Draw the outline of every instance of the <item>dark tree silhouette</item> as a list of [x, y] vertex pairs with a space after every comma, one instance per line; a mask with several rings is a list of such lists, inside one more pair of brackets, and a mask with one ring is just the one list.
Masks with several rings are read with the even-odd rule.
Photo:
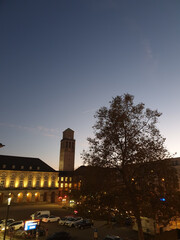
[[[144, 240], [141, 221], [141, 216], [144, 215], [158, 219], [158, 216], [167, 215], [167, 209], [171, 208], [161, 206], [160, 197], [169, 197], [177, 186], [177, 180], [175, 171], [166, 159], [170, 156], [164, 145], [165, 139], [161, 136], [160, 132], [156, 126], [159, 118], [162, 115], [156, 110], [151, 110], [142, 103], [134, 104], [134, 96], [125, 93], [123, 96], [118, 96], [112, 99], [109, 108], [105, 107], [100, 108], [96, 113], [95, 117], [97, 120], [93, 127], [95, 136], [94, 138], [88, 138], [89, 146], [89, 150], [83, 152], [82, 156], [86, 165], [116, 169], [116, 189], [118, 194], [118, 188], [123, 189], [126, 200], [126, 205], [132, 212], [138, 224], [138, 230], [139, 240]], [[118, 182], [123, 184], [123, 188]], [[110, 192], [113, 188], [109, 188]], [[119, 193], [123, 193], [119, 189]], [[166, 218], [170, 217], [170, 213]]]

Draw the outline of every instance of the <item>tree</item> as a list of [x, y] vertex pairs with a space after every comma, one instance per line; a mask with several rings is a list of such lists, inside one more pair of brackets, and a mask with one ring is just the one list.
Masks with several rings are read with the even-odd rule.
[[[132, 211], [136, 219], [138, 226], [138, 235], [140, 240], [144, 239], [141, 222], [141, 214], [145, 213], [149, 207], [153, 208], [154, 201], [161, 205], [160, 196], [172, 192], [172, 181], [176, 187], [176, 175], [171, 166], [165, 161], [163, 160], [170, 156], [164, 145], [165, 139], [161, 136], [160, 132], [156, 126], [159, 118], [162, 115], [156, 110], [151, 110], [142, 103], [134, 104], [134, 97], [129, 94], [124, 94], [124, 95], [113, 98], [109, 108], [105, 107], [100, 108], [96, 113], [95, 117], [97, 120], [93, 127], [95, 136], [94, 138], [88, 138], [89, 146], [89, 150], [83, 152], [82, 156], [86, 165], [97, 166], [111, 168], [115, 168], [119, 174], [115, 175], [123, 182], [126, 196], [127, 204]], [[169, 181], [165, 182], [161, 180], [168, 177], [170, 177]], [[115, 185], [118, 189], [118, 184]], [[171, 174], [168, 174], [169, 170]]]

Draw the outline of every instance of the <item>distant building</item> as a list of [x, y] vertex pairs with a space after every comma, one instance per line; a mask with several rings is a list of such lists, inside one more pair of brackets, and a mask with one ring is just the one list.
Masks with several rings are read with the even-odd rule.
[[59, 171], [74, 171], [74, 167], [75, 149], [75, 144], [74, 135], [74, 131], [69, 128], [63, 132], [63, 139], [61, 140], [60, 149], [59, 167]]
[[37, 158], [21, 157], [0, 155], [0, 204], [5, 203], [10, 193], [12, 197], [12, 202], [18, 203], [23, 202], [50, 202], [52, 203], [58, 201], [58, 188], [59, 186], [58, 181], [58, 177], [59, 173], [45, 163], [41, 160]]

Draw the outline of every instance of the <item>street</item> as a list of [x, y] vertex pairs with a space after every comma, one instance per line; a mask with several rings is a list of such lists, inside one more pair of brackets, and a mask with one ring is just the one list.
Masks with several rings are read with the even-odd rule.
[[[93, 238], [94, 232], [96, 228], [97, 231], [99, 240], [103, 239], [106, 235], [118, 235], [123, 238], [127, 238], [131, 240], [137, 240], [137, 233], [128, 228], [122, 227], [120, 228], [119, 226], [115, 225], [107, 225], [106, 221], [94, 221], [94, 226], [91, 228], [86, 229], [82, 230], [74, 228], [70, 228], [65, 226], [61, 226], [57, 223], [42, 223], [40, 224], [46, 228], [44, 229], [48, 229], [48, 235], [50, 235], [56, 232], [63, 231], [69, 232], [71, 236], [76, 238], [78, 240], [92, 240]], [[67, 215], [70, 214], [70, 211], [66, 209], [62, 209], [58, 204], [41, 204], [39, 205], [24, 205], [20, 206], [14, 205], [16, 206], [10, 206], [9, 214], [9, 218], [13, 218], [16, 220], [30, 220], [30, 215], [33, 213], [38, 210], [50, 210], [51, 214], [62, 217]], [[7, 206], [2, 206], [0, 209], [1, 219], [4, 219], [6, 216]], [[0, 235], [0, 239], [4, 239], [1, 233]], [[41, 237], [42, 240], [46, 239], [45, 237]], [[10, 238], [6, 237], [7, 240]]]

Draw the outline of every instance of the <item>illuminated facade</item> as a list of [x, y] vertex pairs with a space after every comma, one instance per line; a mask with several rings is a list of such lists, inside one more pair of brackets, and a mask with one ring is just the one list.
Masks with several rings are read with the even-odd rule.
[[57, 202], [58, 198], [58, 186], [59, 188], [58, 177], [59, 173], [57, 172], [41, 160], [37, 158], [18, 157], [12, 156], [8, 156], [0, 155], [0, 204], [5, 203], [10, 193], [12, 197], [12, 201], [16, 203], [25, 202]]

